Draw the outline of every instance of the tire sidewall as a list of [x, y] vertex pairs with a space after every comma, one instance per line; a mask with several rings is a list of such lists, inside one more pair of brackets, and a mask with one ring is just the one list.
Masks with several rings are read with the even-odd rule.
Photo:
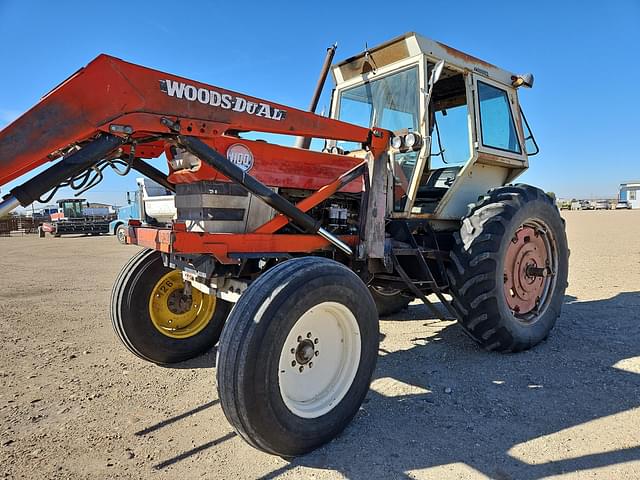
[[[261, 313], [252, 321], [257, 322], [255, 330], [244, 346], [245, 351], [243, 369], [247, 373], [241, 381], [245, 384], [241, 391], [252, 391], [255, 395], [244, 400], [247, 404], [246, 414], [255, 432], [269, 432], [269, 445], [276, 445], [276, 450], [292, 455], [305, 453], [336, 436], [354, 416], [367, 393], [377, 358], [379, 335], [376, 309], [368, 289], [353, 272], [336, 263], [339, 269], [319, 270], [320, 275], [310, 280], [304, 279], [305, 288], [300, 290], [301, 281], [290, 281]], [[326, 301], [338, 302], [347, 307], [355, 317], [360, 332], [361, 350], [358, 368], [349, 390], [330, 412], [316, 418], [302, 418], [291, 412], [282, 399], [278, 377], [280, 357], [286, 338], [300, 317], [311, 308]], [[354, 282], [345, 279], [345, 273], [356, 278], [360, 284], [354, 289]]]
[[229, 310], [229, 306], [224, 301], [217, 299], [214, 313], [212, 318], [204, 329], [194, 336], [180, 339], [169, 337], [161, 333], [153, 324], [149, 311], [149, 300], [156, 283], [166, 274], [173, 270], [164, 266], [160, 253], [156, 255], [149, 255], [146, 259], [127, 280], [126, 291], [124, 292], [119, 314], [119, 325], [127, 339], [139, 355], [156, 363], [165, 364], [180, 362], [194, 357], [213, 347], [218, 340], [223, 323]]

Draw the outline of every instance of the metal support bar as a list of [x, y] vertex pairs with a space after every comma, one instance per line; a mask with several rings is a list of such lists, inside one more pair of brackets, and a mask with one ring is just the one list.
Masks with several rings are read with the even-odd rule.
[[179, 135], [178, 140], [188, 151], [235, 182], [279, 212], [288, 217], [307, 232], [312, 233], [317, 233], [348, 255], [352, 255], [352, 249], [330, 233], [320, 227], [320, 222], [303, 212], [283, 197], [244, 171], [208, 145], [196, 137]]
[[421, 253], [418, 250], [417, 258], [418, 256], [418, 262], [421, 266], [423, 270], [427, 272], [433, 283], [434, 287], [433, 292], [437, 297], [449, 313], [456, 319], [460, 319], [461, 317], [460, 313], [456, 311], [452, 304], [444, 297], [441, 287], [437, 283], [437, 282], [425, 260]]
[[352, 255], [353, 252], [349, 246], [338, 238], [323, 228], [319, 228], [317, 232], [320, 236], [324, 238], [331, 243], [348, 255]]
[[[426, 274], [433, 285], [433, 293], [435, 294], [446, 309], [454, 318], [459, 320], [461, 316], [452, 305], [444, 296], [442, 292], [442, 289], [438, 284], [417, 243], [406, 222], [403, 225], [409, 242], [415, 250], [415, 256], [422, 271]], [[438, 265], [441, 270], [441, 274], [444, 279], [447, 279], [442, 259], [436, 259]], [[430, 232], [433, 236], [437, 247], [437, 237], [435, 236], [435, 232], [428, 227]], [[396, 262], [398, 268], [400, 268], [395, 254], [393, 254], [394, 262]]]
[[1, 217], [9, 213], [20, 205], [20, 203], [17, 198], [11, 195], [7, 195], [1, 203], [0, 201], [0, 217]]
[[371, 184], [368, 190], [368, 196], [367, 209], [362, 213], [366, 216], [365, 225], [365, 250], [362, 254], [363, 258], [374, 259], [385, 259], [385, 253], [384, 247], [385, 243], [385, 226], [387, 206], [387, 163], [388, 157], [386, 153], [382, 153], [375, 157], [372, 163], [370, 177]]
[[132, 165], [131, 164], [132, 168], [169, 190], [175, 193], [175, 186], [167, 180], [167, 175], [162, 172], [146, 162], [145, 162], [138, 158], [134, 158]]
[[[449, 320], [445, 315], [430, 302], [426, 296], [414, 283], [405, 271], [401, 266], [396, 256], [392, 252], [392, 257], [394, 264], [395, 269], [402, 279], [406, 284], [409, 288], [437, 318], [445, 321]], [[454, 315], [454, 319], [458, 317]]]

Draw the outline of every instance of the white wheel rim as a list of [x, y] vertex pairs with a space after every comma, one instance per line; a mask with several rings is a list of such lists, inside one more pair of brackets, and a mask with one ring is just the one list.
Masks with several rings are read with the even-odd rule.
[[282, 400], [291, 412], [302, 418], [317, 418], [332, 410], [344, 397], [350, 389], [359, 367], [361, 351], [361, 340], [359, 326], [351, 310], [344, 305], [334, 302], [323, 302], [313, 307], [303, 314], [294, 325], [286, 339], [280, 355], [278, 378]]

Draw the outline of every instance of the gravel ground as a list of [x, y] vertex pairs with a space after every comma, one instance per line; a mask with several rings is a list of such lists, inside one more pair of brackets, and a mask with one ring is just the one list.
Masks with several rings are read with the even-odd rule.
[[536, 479], [545, 477], [640, 479], [640, 212], [634, 211], [565, 212], [571, 252], [570, 283], [562, 316], [548, 340], [531, 351], [507, 356], [480, 351], [453, 323], [433, 320], [422, 305], [415, 303], [397, 318], [382, 320], [383, 338], [375, 380], [359, 414], [342, 435], [324, 448], [291, 462], [255, 451], [232, 432], [218, 403], [215, 380], [215, 351], [173, 368], [157, 367], [135, 358], [119, 345], [109, 323], [108, 306], [111, 284], [122, 264], [137, 250], [119, 245], [113, 237], [76, 237], [39, 239], [34, 236], [0, 238], [4, 274], [0, 282], [0, 478], [207, 478], [347, 478], [368, 480], [376, 478], [457, 478]]

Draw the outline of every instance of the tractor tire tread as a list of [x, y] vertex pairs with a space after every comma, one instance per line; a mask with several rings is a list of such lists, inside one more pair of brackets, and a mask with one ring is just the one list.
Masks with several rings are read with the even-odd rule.
[[[543, 202], [555, 207], [553, 200], [540, 189], [524, 184], [517, 184], [491, 189], [475, 203], [469, 205], [468, 214], [462, 221], [460, 230], [453, 235], [454, 246], [450, 253], [450, 267], [447, 272], [453, 299], [453, 305], [462, 314], [461, 325], [465, 332], [487, 350], [515, 352], [529, 348], [540, 340], [517, 339], [501, 322], [496, 295], [497, 281], [495, 270], [501, 258], [501, 240], [507, 231], [519, 209], [531, 202]], [[555, 313], [558, 309], [554, 307], [550, 310]]]

